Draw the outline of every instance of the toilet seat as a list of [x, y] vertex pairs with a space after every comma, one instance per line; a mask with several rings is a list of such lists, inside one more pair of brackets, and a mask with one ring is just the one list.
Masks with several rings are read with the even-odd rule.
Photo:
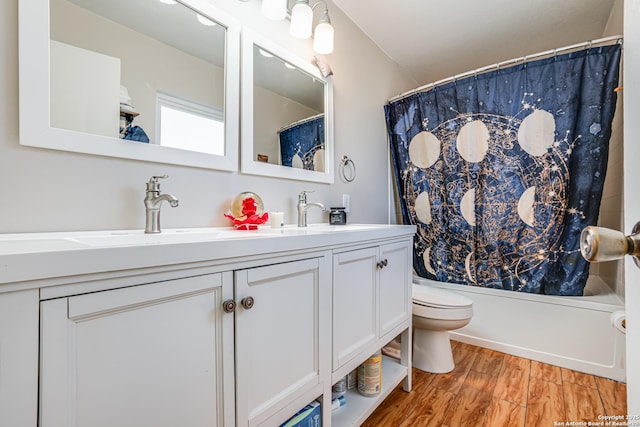
[[413, 303], [421, 306], [442, 309], [451, 309], [470, 308], [474, 304], [472, 300], [465, 296], [454, 292], [429, 286], [416, 284], [413, 284], [412, 295]]

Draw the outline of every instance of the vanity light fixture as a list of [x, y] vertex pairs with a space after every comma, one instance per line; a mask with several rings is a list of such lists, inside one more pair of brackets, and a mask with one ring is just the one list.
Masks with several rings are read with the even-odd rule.
[[[311, 7], [309, 0], [296, 0], [290, 14], [290, 34], [294, 37], [300, 39], [306, 39], [312, 36], [313, 14], [313, 10], [322, 3], [325, 6], [323, 12], [318, 24], [315, 28], [314, 35], [313, 49], [316, 53], [323, 54], [328, 54], [333, 52], [334, 40], [334, 30], [331, 24], [327, 4], [325, 0], [320, 0]], [[287, 15], [287, 0], [262, 0], [262, 10], [264, 15], [269, 19], [278, 20], [284, 19]]]
[[316, 25], [313, 45], [313, 49], [316, 53], [323, 54], [328, 54], [333, 52], [334, 44], [334, 28], [332, 27], [328, 12], [328, 9], [325, 3], [325, 8], [317, 26]]
[[297, 0], [291, 11], [291, 15], [290, 34], [294, 37], [300, 39], [306, 39], [312, 36], [312, 30], [313, 10], [309, 5], [309, 0]]
[[324, 10], [317, 26], [315, 27], [314, 36], [313, 48], [316, 53], [327, 54], [333, 52], [334, 36], [334, 31], [329, 16], [327, 3], [323, 0], [318, 1], [312, 6], [309, 5], [309, 0], [296, 0], [296, 3], [292, 9], [291, 14], [290, 34], [294, 37], [301, 39], [306, 39], [310, 37], [312, 33], [313, 10], [322, 3], [324, 4]]

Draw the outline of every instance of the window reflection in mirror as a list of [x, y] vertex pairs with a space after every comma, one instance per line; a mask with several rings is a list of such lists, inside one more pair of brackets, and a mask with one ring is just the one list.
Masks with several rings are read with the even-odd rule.
[[253, 145], [254, 160], [285, 166], [321, 172], [325, 172], [325, 140], [324, 135], [325, 83], [297, 67], [293, 66], [278, 56], [264, 48], [253, 44], [253, 74], [254, 78], [253, 93]]
[[[225, 27], [178, 2], [166, 0], [50, 0], [50, 94], [52, 127], [129, 140], [133, 143], [144, 141], [143, 134], [153, 144], [218, 155], [225, 155], [224, 105], [225, 101]], [[206, 136], [199, 141], [194, 135]]]

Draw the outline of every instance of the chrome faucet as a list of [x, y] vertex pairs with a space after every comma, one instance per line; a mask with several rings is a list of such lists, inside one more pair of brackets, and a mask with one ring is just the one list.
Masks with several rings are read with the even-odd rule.
[[298, 227], [307, 227], [307, 210], [311, 207], [317, 207], [324, 211], [326, 210], [324, 204], [317, 202], [311, 203], [307, 203], [307, 193], [313, 192], [309, 190], [303, 190], [300, 194], [299, 192], [297, 208], [298, 212]]
[[162, 201], [167, 201], [173, 207], [177, 207], [179, 203], [178, 199], [174, 196], [170, 194], [160, 194], [160, 184], [157, 180], [168, 178], [168, 175], [161, 176], [152, 176], [147, 184], [146, 195], [144, 199], [144, 203], [146, 211], [146, 220], [145, 233], [161, 233], [160, 222], [160, 209]]

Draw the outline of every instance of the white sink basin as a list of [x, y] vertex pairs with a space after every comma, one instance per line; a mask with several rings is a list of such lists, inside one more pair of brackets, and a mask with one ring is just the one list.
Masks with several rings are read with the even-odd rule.
[[86, 247], [86, 246], [80, 243], [72, 241], [68, 239], [61, 238], [41, 239], [17, 239], [0, 240], [0, 255], [22, 253], [50, 252], [55, 251], [75, 249]]
[[44, 234], [8, 235], [0, 236], [0, 255], [9, 254], [47, 252], [70, 250], [92, 247], [109, 247], [187, 243], [272, 237], [279, 236], [297, 236], [336, 233], [380, 228], [380, 225], [364, 224], [333, 225], [323, 223], [319, 224], [310, 224], [306, 227], [298, 227], [294, 225], [288, 225], [282, 228], [271, 228], [267, 226], [260, 226], [258, 230], [236, 230], [232, 228], [167, 229], [158, 234], [145, 234], [143, 230], [128, 230], [98, 231], [59, 233]]
[[115, 231], [102, 234], [91, 234], [84, 236], [74, 236], [71, 240], [87, 245], [97, 247], [167, 244], [203, 242], [218, 240], [243, 239], [261, 236], [251, 231], [247, 231], [228, 229], [217, 230], [213, 229], [188, 229], [184, 230], [164, 230], [160, 233], [146, 234], [142, 230], [126, 231]]

